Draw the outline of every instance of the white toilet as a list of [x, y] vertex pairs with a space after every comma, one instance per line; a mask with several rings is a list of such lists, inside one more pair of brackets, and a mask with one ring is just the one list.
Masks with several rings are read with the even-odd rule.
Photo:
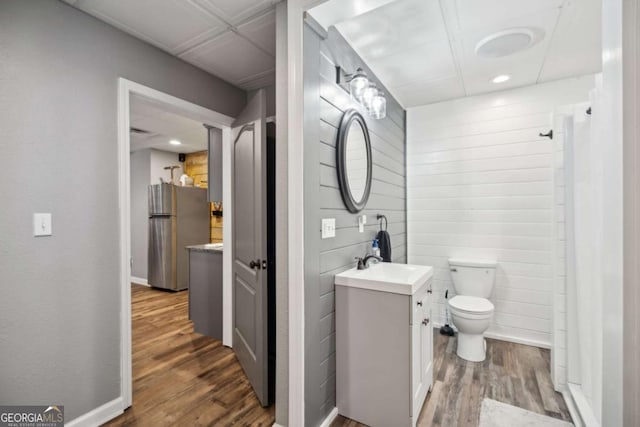
[[449, 309], [452, 317], [453, 323], [458, 330], [458, 336], [457, 355], [466, 360], [476, 362], [484, 361], [486, 356], [486, 346], [483, 334], [489, 326], [494, 310], [494, 306], [488, 299], [492, 292], [495, 280], [496, 263], [488, 261], [449, 259], [450, 269], [456, 293], [456, 296], [448, 300]]

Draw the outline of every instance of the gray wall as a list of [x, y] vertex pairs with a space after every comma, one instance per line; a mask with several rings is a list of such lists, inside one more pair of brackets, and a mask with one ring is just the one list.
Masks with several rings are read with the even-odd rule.
[[[405, 112], [387, 92], [388, 116], [382, 120], [371, 119], [363, 113], [370, 131], [373, 156], [373, 182], [370, 198], [364, 211], [359, 214], [351, 214], [345, 208], [339, 193], [335, 160], [335, 148], [337, 127], [344, 111], [349, 108], [359, 108], [344, 90], [335, 84], [335, 63], [351, 70], [362, 65], [371, 77], [375, 77], [340, 35], [333, 29], [325, 41], [306, 24], [304, 34], [304, 102], [305, 208], [305, 414], [307, 426], [318, 425], [335, 406], [335, 348], [334, 275], [355, 266], [354, 257], [364, 255], [371, 247], [371, 241], [379, 230], [375, 217], [378, 212], [388, 216], [393, 249], [392, 256], [394, 262], [406, 262], [405, 120]], [[321, 240], [321, 218], [336, 218], [336, 238]], [[366, 214], [368, 222], [364, 233], [359, 233], [357, 218], [360, 214]]]
[[[117, 78], [124, 77], [234, 117], [246, 102], [245, 92], [121, 32], [61, 2], [49, 0], [2, 0], [0, 4], [0, 148], [4, 179], [0, 182], [0, 286], [2, 290], [0, 301], [0, 403], [5, 404], [64, 403], [67, 420], [72, 419], [116, 398], [120, 392], [119, 318], [120, 308], [117, 149]], [[51, 212], [53, 216], [53, 237], [32, 238], [32, 216], [33, 212]]]
[[140, 151], [132, 152], [130, 156], [130, 181], [131, 188], [130, 192], [131, 224], [131, 249], [132, 263], [131, 274], [137, 278], [148, 279], [148, 202], [147, 191], [150, 181], [150, 150], [142, 150]]

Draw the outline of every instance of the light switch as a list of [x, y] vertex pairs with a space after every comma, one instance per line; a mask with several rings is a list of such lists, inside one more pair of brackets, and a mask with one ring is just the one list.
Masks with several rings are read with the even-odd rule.
[[34, 236], [52, 236], [52, 217], [51, 213], [34, 213], [33, 218], [33, 230]]
[[322, 239], [331, 238], [335, 237], [335, 218], [323, 218], [322, 221]]
[[358, 220], [359, 232], [362, 233], [364, 232], [364, 226], [366, 223], [366, 215], [362, 215], [358, 217]]

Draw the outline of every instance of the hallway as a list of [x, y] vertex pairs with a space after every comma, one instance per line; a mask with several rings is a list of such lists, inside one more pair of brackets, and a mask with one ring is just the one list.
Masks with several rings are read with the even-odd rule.
[[188, 318], [188, 291], [173, 293], [132, 284], [133, 406], [105, 426], [164, 426], [233, 425], [271, 426], [274, 422], [274, 407], [262, 408], [255, 396], [253, 391], [232, 350], [223, 346], [221, 342], [193, 332], [193, 327]]

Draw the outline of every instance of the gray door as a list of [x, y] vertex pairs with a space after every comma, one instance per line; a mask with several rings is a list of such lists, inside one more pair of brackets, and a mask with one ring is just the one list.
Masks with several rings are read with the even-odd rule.
[[234, 155], [233, 186], [233, 348], [259, 399], [263, 406], [268, 406], [268, 319], [267, 306], [267, 223], [266, 152], [266, 122], [265, 118], [266, 106], [264, 90], [259, 90], [249, 101], [245, 109], [233, 124], [233, 151]]

